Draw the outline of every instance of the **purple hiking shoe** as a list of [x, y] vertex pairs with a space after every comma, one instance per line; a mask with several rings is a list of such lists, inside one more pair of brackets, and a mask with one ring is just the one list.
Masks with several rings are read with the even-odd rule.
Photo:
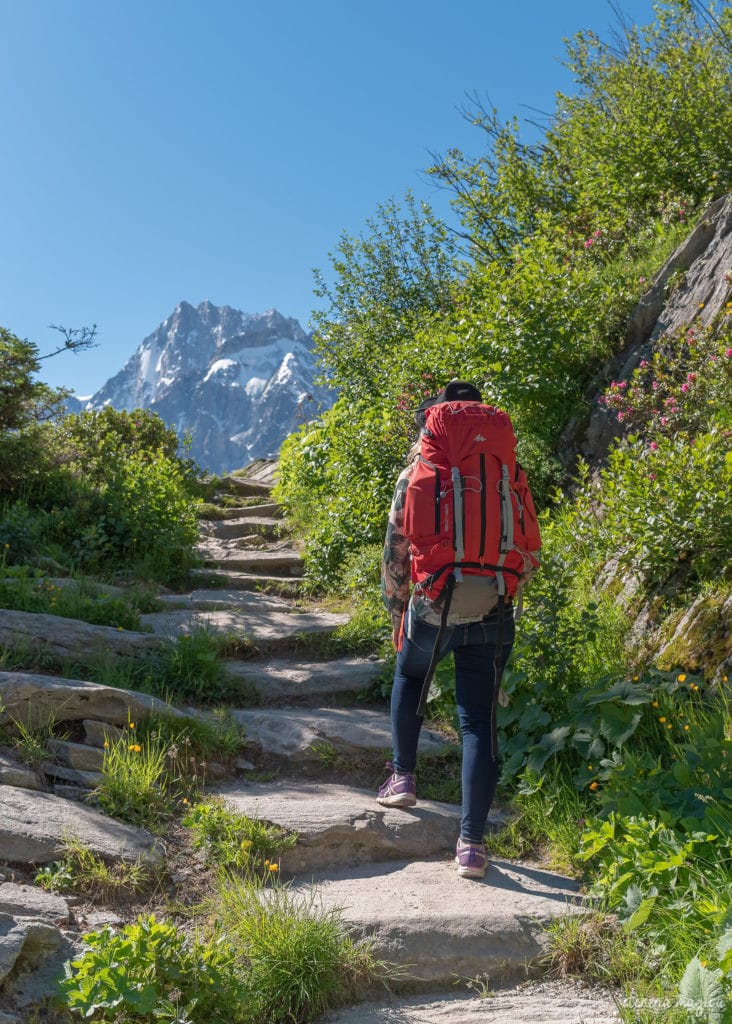
[[[416, 783], [414, 773], [401, 773], [394, 771], [389, 777], [379, 788], [376, 801], [383, 806], [405, 808], [416, 804]], [[392, 763], [387, 763], [386, 768], [393, 768]]]
[[488, 862], [486, 847], [484, 843], [476, 844], [465, 841], [460, 837], [457, 842], [455, 859], [458, 875], [468, 878], [483, 878], [486, 873]]

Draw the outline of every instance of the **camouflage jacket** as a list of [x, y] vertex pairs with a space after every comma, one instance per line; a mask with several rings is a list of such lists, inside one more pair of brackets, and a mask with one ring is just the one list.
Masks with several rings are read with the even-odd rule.
[[[407, 487], [414, 463], [410, 463], [402, 472], [397, 481], [389, 515], [381, 569], [382, 597], [385, 607], [391, 616], [393, 627], [399, 627], [405, 610], [410, 601], [411, 566], [409, 547], [409, 542], [404, 533], [404, 506]], [[411, 597], [411, 601], [416, 614], [421, 620], [433, 625], [440, 625], [440, 611], [416, 588]]]

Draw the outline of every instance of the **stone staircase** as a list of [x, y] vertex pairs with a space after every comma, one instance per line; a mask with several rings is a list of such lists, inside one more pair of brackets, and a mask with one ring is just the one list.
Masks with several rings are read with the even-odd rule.
[[[231, 711], [245, 730], [248, 746], [237, 777], [210, 789], [236, 811], [298, 833], [297, 845], [283, 853], [279, 870], [295, 891], [315, 892], [323, 906], [336, 908], [354, 935], [373, 937], [379, 955], [399, 967], [408, 990], [433, 993], [426, 1001], [402, 996], [331, 1016], [333, 1022], [491, 1021], [560, 1020], [565, 1024], [619, 1020], [611, 1002], [589, 1004], [573, 990], [554, 991], [543, 1007], [509, 987], [506, 1005], [490, 1000], [483, 1016], [455, 993], [455, 984], [480, 977], [489, 986], [509, 985], [527, 977], [545, 949], [545, 926], [560, 915], [582, 911], [576, 882], [533, 865], [494, 860], [482, 882], [458, 878], [452, 859], [460, 820], [460, 807], [423, 799], [407, 810], [380, 807], [373, 798], [392, 744], [388, 709], [368, 702], [368, 692], [385, 668], [377, 658], [309, 656], [313, 639], [348, 621], [348, 616], [307, 605], [299, 591], [303, 569], [301, 554], [285, 537], [280, 510], [271, 500], [271, 466], [264, 463], [251, 478], [229, 477], [218, 499], [220, 516], [201, 523], [200, 551], [207, 564], [195, 573], [201, 586], [187, 594], [165, 596], [166, 609], [142, 617], [157, 643], [200, 628], [250, 644], [254, 656], [225, 662], [231, 680], [241, 684], [242, 699]], [[0, 966], [3, 958], [3, 926], [21, 954], [17, 887], [1, 863], [48, 862], [59, 856], [65, 830], [73, 827], [80, 839], [103, 856], [143, 855], [153, 862], [163, 854], [148, 834], [113, 821], [69, 799], [95, 780], [104, 733], [130, 716], [155, 705], [154, 698], [128, 695], [81, 681], [63, 681], [70, 689], [63, 705], [74, 720], [90, 722], [83, 742], [58, 747], [51, 794], [0, 774]], [[25, 673], [0, 673], [0, 694], [42, 692], [45, 686]], [[444, 752], [446, 739], [426, 728], [420, 737], [422, 754]], [[261, 780], [261, 767], [269, 768], [270, 782]], [[488, 821], [495, 828], [502, 820], [499, 812]], [[64, 778], [64, 771], [76, 773], [71, 783]]]
[[[276, 508], [268, 499], [269, 479], [250, 482], [236, 481], [237, 494], [260, 495], [263, 503], [206, 526], [201, 549], [225, 594], [233, 599], [226, 612], [210, 611], [211, 591], [193, 593], [192, 622], [225, 629], [240, 628], [262, 649], [258, 658], [227, 663], [230, 674], [247, 683], [261, 705], [236, 708], [233, 713], [261, 754], [281, 768], [273, 782], [238, 780], [215, 790], [234, 810], [298, 833], [298, 843], [281, 855], [280, 870], [294, 888], [309, 892], [313, 884], [324, 906], [337, 908], [353, 933], [374, 937], [381, 955], [399, 967], [411, 989], [451, 991], [459, 979], [486, 978], [497, 984], [524, 977], [545, 949], [544, 926], [561, 914], [577, 912], [583, 906], [575, 881], [530, 865], [494, 860], [484, 881], [461, 880], [454, 870], [453, 855], [460, 822], [460, 807], [423, 799], [407, 810], [380, 807], [373, 798], [392, 744], [388, 710], [359, 701], [384, 669], [376, 659], [307, 657], [289, 648], [294, 632], [325, 632], [348, 620], [348, 616], [303, 609], [282, 595], [281, 582], [298, 579], [303, 569], [299, 553], [287, 544], [276, 527], [253, 536], [252, 520], [281, 524]], [[373, 1020], [422, 1020], [406, 1014], [406, 1002], [368, 1008]], [[419, 752], [434, 755], [445, 749], [446, 738], [424, 728]], [[451, 997], [443, 996], [433, 1006], [442, 1005], [441, 1021], [464, 1020], [465, 1003], [457, 1002], [453, 1017]], [[349, 767], [358, 764], [370, 777], [370, 789], [348, 782]], [[256, 602], [247, 605], [238, 589], [239, 573]], [[617, 1020], [614, 1011], [603, 1005], [604, 1016], [584, 1016], [575, 1020]], [[573, 1022], [568, 1002], [561, 1001], [564, 1024]], [[499, 827], [503, 817], [498, 812], [489, 819], [489, 827]], [[273, 583], [278, 591], [274, 601], [264, 590]], [[362, 1020], [354, 1009], [342, 1019]]]

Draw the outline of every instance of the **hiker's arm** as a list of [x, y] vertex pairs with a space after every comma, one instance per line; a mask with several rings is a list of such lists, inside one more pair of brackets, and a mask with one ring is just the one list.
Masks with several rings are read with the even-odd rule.
[[406, 470], [398, 479], [390, 511], [383, 554], [381, 572], [383, 602], [392, 619], [393, 637], [398, 637], [403, 615], [409, 600], [411, 572], [410, 573], [409, 543], [404, 534], [403, 525], [403, 510], [408, 478]]

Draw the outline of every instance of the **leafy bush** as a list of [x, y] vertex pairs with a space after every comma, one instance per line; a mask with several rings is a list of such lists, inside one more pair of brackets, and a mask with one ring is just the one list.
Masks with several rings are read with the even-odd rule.
[[160, 921], [151, 914], [125, 926], [117, 934], [109, 927], [84, 935], [85, 953], [65, 966], [66, 976], [60, 983], [63, 1001], [73, 1014], [97, 1022], [144, 1024], [152, 1019], [173, 1024], [205, 1020], [215, 1024], [234, 1024], [245, 1019], [241, 1010], [243, 987], [237, 973], [233, 954], [221, 937], [215, 935], [207, 941], [190, 940], [171, 923]]

